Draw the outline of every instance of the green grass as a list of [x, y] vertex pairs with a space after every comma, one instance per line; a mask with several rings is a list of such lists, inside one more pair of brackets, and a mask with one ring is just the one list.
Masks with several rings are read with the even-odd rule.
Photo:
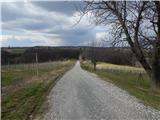
[[[47, 88], [45, 84], [44, 86], [41, 84], [31, 84], [33, 85], [25, 86], [27, 87], [20, 89], [22, 90], [17, 91], [13, 94], [7, 97], [4, 102], [2, 102], [2, 118], [5, 119], [15, 119], [20, 120], [28, 117], [30, 113], [31, 113], [34, 108], [35, 110], [35, 106], [39, 106], [37, 105], [41, 102], [42, 96], [40, 95], [43, 95], [47, 90]], [[4, 103], [5, 106], [3, 106]]]
[[27, 48], [5, 48], [1, 49], [11, 53], [19, 54], [24, 53]]
[[35, 75], [35, 70], [31, 70], [33, 69], [29, 70], [19, 70], [21, 71], [12, 70], [3, 72], [3, 69], [2, 71], [2, 75], [1, 76], [2, 80], [1, 83], [2, 87], [4, 86], [13, 85], [11, 84], [16, 84], [16, 83], [21, 81], [19, 80], [22, 80], [27, 77], [30, 77]]
[[33, 118], [37, 116], [41, 116], [45, 110], [42, 106], [45, 102], [46, 97], [51, 89], [55, 84], [58, 78], [59, 78], [74, 65], [75, 61], [71, 61], [59, 62], [55, 62], [47, 64], [39, 65], [39, 76], [35, 76], [35, 68], [29, 67], [31, 68], [25, 69], [21, 67], [14, 68], [7, 70], [2, 69], [2, 105], [1, 103], [2, 112], [1, 116], [3, 120], [28, 120]]
[[141, 77], [140, 74], [137, 72], [131, 72], [124, 70], [124, 72], [121, 68], [121, 70], [117, 70], [105, 69], [98, 69], [95, 71], [94, 72], [92, 65], [90, 63], [86, 63], [81, 65], [82, 67], [83, 68], [91, 72], [93, 72], [100, 76], [103, 80], [109, 81], [115, 84], [121, 88], [127, 91], [132, 95], [136, 97], [142, 102], [145, 104], [155, 108], [156, 109], [160, 110], [160, 94], [152, 92], [150, 88], [150, 80], [146, 73], [141, 74]]

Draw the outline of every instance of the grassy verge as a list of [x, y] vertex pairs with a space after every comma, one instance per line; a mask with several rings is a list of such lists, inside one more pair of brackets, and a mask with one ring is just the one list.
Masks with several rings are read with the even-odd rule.
[[9, 120], [13, 119], [18, 120], [27, 120], [32, 119], [39, 114], [39, 115], [43, 113], [44, 109], [42, 106], [49, 92], [54, 85], [58, 78], [64, 74], [67, 71], [74, 65], [75, 61], [66, 61], [64, 62], [53, 62], [45, 64], [39, 64], [39, 74], [37, 77], [35, 73], [36, 69], [37, 68], [29, 66], [31, 67], [25, 68], [19, 67], [8, 69], [2, 68], [2, 105], [1, 103], [2, 112], [1, 116], [3, 120]]
[[[98, 67], [96, 71], [93, 70], [93, 66], [89, 63], [86, 62], [86, 63], [81, 64], [82, 68], [84, 68], [84, 69], [97, 74], [98, 75], [104, 80], [109, 81], [115, 84], [121, 88], [127, 91], [132, 95], [136, 97], [142, 101], [145, 104], [155, 108], [156, 109], [160, 110], [160, 94], [152, 92], [150, 89], [150, 82], [149, 77], [145, 74], [147, 73], [141, 72], [137, 72], [137, 69], [140, 69], [138, 68], [132, 69], [132, 71], [128, 70], [129, 71], [123, 69], [125, 66], [120, 69], [115, 67], [115, 65], [113, 69], [110, 67], [111, 68], [106, 68], [108, 67], [102, 69]], [[139, 70], [142, 71], [144, 70]], [[103, 64], [105, 64], [104, 62]], [[97, 66], [99, 66], [98, 64]]]

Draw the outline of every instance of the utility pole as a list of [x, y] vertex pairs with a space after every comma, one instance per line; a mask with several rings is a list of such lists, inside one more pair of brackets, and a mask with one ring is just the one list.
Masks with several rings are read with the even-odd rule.
[[37, 77], [39, 73], [38, 70], [38, 57], [36, 52], [36, 73]]

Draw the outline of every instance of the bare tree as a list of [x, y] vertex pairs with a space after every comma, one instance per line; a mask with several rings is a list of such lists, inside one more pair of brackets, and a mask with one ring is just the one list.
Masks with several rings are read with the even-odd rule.
[[115, 45], [125, 43], [125, 45], [129, 45], [132, 51], [135, 55], [137, 59], [142, 65], [145, 70], [151, 79], [152, 83], [151, 85], [152, 89], [156, 91], [160, 91], [160, 1], [109, 1], [105, 1], [101, 0], [103, 1], [85, 1], [86, 5], [84, 9], [83, 14], [88, 14], [88, 12], [93, 23], [107, 25], [109, 24], [112, 25], [114, 35], [114, 39], [112, 41], [113, 45]]
[[99, 44], [97, 40], [93, 40], [89, 43], [88, 56], [93, 64], [94, 70], [96, 70], [97, 61], [96, 48], [97, 46], [98, 48]]

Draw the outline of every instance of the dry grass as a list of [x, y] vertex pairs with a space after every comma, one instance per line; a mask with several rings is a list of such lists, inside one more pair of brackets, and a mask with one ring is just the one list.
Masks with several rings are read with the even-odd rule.
[[[35, 72], [37, 68], [27, 65], [21, 65], [14, 67], [11, 66], [10, 69], [4, 67], [4, 70], [2, 67], [2, 119], [5, 120], [15, 119], [16, 120], [32, 119], [35, 115], [36, 114], [44, 112], [42, 111], [44, 110], [40, 108], [45, 100], [46, 96], [50, 90], [54, 85], [57, 79], [61, 76], [69, 69], [74, 65], [75, 61], [66, 61], [62, 62], [55, 62], [45, 63], [39, 64], [39, 74], [37, 77]], [[29, 66], [30, 67], [25, 67], [25, 66]]]
[[118, 65], [107, 63], [98, 63], [97, 65], [97, 69], [105, 69], [116, 70], [128, 72], [131, 72], [136, 73], [134, 72], [139, 73], [145, 73], [145, 70], [142, 68], [135, 67], [124, 65]]

